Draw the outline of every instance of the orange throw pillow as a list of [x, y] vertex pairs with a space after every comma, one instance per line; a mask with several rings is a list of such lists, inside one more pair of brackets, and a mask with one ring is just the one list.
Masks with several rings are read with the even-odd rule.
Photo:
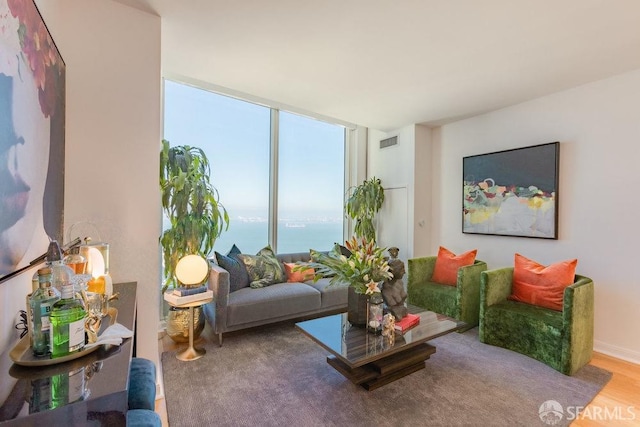
[[526, 303], [555, 310], [562, 311], [563, 305], [563, 297], [565, 288], [575, 282], [575, 271], [577, 264], [577, 259], [568, 260], [552, 264], [546, 267], [521, 255], [516, 253], [515, 258], [512, 293], [509, 297], [510, 300]]
[[311, 267], [301, 270], [294, 271], [294, 268], [299, 265], [295, 263], [284, 263], [285, 271], [287, 279], [287, 282], [302, 282], [312, 280], [315, 274], [315, 270]]
[[457, 273], [459, 268], [462, 267], [474, 264], [477, 252], [477, 249], [472, 250], [456, 256], [454, 253], [445, 248], [440, 245], [431, 281], [452, 286], [457, 286]]

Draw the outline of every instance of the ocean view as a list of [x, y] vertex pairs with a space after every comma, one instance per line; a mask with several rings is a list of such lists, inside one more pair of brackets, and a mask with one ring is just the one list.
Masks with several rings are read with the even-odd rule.
[[[278, 238], [277, 253], [305, 252], [312, 248], [322, 251], [330, 250], [336, 242], [343, 243], [343, 224], [341, 218], [327, 219], [284, 219], [278, 222]], [[214, 250], [226, 254], [234, 243], [244, 253], [254, 254], [268, 244], [268, 221], [255, 218], [235, 218], [231, 220], [229, 230], [223, 233], [216, 241]]]

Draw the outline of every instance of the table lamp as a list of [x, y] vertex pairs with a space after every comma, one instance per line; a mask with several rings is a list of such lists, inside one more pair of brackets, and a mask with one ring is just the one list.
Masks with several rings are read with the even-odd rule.
[[[179, 283], [188, 287], [194, 287], [200, 285], [208, 278], [209, 270], [209, 264], [207, 260], [198, 255], [187, 255], [180, 259], [176, 265], [175, 273]], [[198, 301], [194, 301], [190, 303], [184, 304], [182, 306], [189, 309], [189, 347], [183, 351], [176, 354], [176, 356], [179, 360], [188, 361], [195, 360], [201, 357], [207, 352], [204, 348], [194, 348], [194, 307], [199, 306], [211, 300], [211, 296], [207, 296]]]
[[179, 260], [176, 266], [175, 273], [178, 280], [183, 286], [194, 286], [202, 284], [207, 279], [209, 271], [209, 263], [201, 256], [192, 254], [185, 256]]

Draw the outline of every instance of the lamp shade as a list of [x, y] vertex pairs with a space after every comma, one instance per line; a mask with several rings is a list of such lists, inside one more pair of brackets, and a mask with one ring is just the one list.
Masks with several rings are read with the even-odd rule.
[[187, 286], [200, 284], [207, 278], [209, 270], [209, 265], [207, 260], [198, 255], [187, 255], [179, 260], [176, 266], [175, 273], [177, 278], [180, 283]]

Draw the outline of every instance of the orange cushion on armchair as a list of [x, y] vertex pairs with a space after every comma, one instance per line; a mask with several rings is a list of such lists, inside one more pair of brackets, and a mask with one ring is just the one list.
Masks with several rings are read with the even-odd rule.
[[563, 306], [564, 289], [568, 286], [574, 283], [576, 264], [577, 266], [577, 259], [563, 261], [546, 266], [540, 264], [521, 255], [516, 253], [513, 276], [512, 293], [509, 297], [510, 300], [522, 302], [555, 310], [561, 311]]
[[434, 268], [433, 274], [431, 280], [434, 282], [455, 286], [457, 285], [457, 278], [458, 268], [474, 264], [477, 252], [477, 249], [472, 250], [456, 256], [455, 254], [444, 247], [440, 246]]

